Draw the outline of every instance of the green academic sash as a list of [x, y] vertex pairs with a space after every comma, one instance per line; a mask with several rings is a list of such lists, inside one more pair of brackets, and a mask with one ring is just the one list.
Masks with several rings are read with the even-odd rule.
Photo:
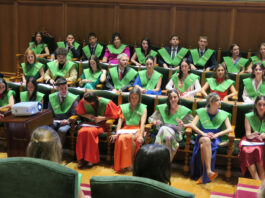
[[137, 75], [137, 71], [133, 70], [135, 69], [130, 68], [128, 72], [126, 74], [122, 79], [121, 81], [119, 78], [118, 71], [117, 67], [111, 67], [113, 68], [109, 69], [110, 75], [112, 79], [114, 86], [116, 90], [120, 90], [123, 87], [129, 85], [130, 81]]
[[[111, 101], [108, 99], [100, 97], [99, 99], [98, 112], [98, 116], [104, 116], [105, 114], [106, 108], [108, 104]], [[84, 102], [83, 101], [84, 107], [85, 109], [87, 114], [90, 114], [95, 115], [95, 111], [93, 107], [90, 105], [88, 105]]]
[[86, 69], [84, 69], [83, 74], [84, 72], [85, 78], [85, 79], [90, 80], [92, 80], [92, 83], [96, 82], [99, 77], [102, 73], [102, 71], [98, 70], [100, 71], [97, 71], [94, 73], [91, 72], [90, 68]]
[[249, 112], [251, 113], [248, 113], [245, 115], [249, 122], [251, 127], [252, 128], [254, 132], [259, 132], [261, 135], [261, 133], [265, 133], [265, 122], [263, 118], [262, 123], [260, 120], [257, 115], [256, 116], [254, 112]]
[[[25, 92], [20, 92], [20, 100], [21, 102], [25, 102], [29, 101], [28, 95], [28, 91], [23, 91]], [[41, 102], [45, 94], [44, 94], [40, 92], [35, 93], [37, 94], [36, 99], [35, 101], [40, 102]]]
[[227, 67], [228, 72], [231, 73], [236, 73], [240, 72], [245, 65], [248, 61], [249, 60], [241, 57], [240, 57], [239, 61], [238, 61], [235, 66], [232, 59], [232, 57], [227, 56], [223, 58], [225, 63]]
[[157, 54], [157, 52], [153, 50], [149, 50], [151, 51], [149, 53], [146, 57], [143, 52], [142, 54], [141, 48], [135, 48], [135, 50], [138, 60], [141, 65], [145, 65], [146, 59], [149, 55], [150, 56], [155, 57]]
[[9, 90], [7, 93], [7, 95], [6, 93], [3, 99], [0, 99], [0, 107], [2, 107], [9, 104], [9, 100], [10, 96], [15, 94], [16, 93], [12, 90]]
[[125, 48], [127, 45], [123, 44], [117, 49], [111, 44], [107, 45], [107, 47], [111, 54], [117, 54], [117, 55], [122, 53]]
[[[62, 42], [57, 42], [58, 49], [59, 48], [66, 48], [65, 42], [61, 41]], [[67, 60], [72, 60], [73, 56], [73, 54], [71, 50], [69, 50], [67, 56]], [[75, 42], [74, 41], [73, 45], [75, 49], [76, 51], [80, 45], [79, 43]]]
[[254, 99], [258, 96], [261, 95], [265, 95], [265, 83], [263, 80], [262, 83], [256, 92], [255, 90], [252, 83], [252, 79], [251, 78], [247, 78], [243, 80], [243, 83], [249, 96], [253, 99]]
[[58, 62], [56, 61], [48, 62], [47, 65], [51, 72], [54, 77], [65, 77], [69, 71], [70, 71], [72, 67], [75, 67], [75, 63], [71, 61], [68, 60], [65, 64], [61, 70], [60, 70], [58, 66]]
[[150, 79], [151, 80], [148, 80], [147, 75], [147, 70], [144, 70], [139, 72], [139, 76], [141, 81], [142, 86], [147, 90], [151, 90], [155, 89], [155, 88], [160, 77], [162, 78], [163, 75], [158, 72], [154, 70], [152, 75]]
[[167, 108], [167, 104], [160, 104], [162, 105], [157, 105], [156, 108], [160, 113], [162, 117], [164, 123], [167, 124], [171, 124], [178, 125], [177, 120], [181, 119], [182, 120], [187, 114], [191, 114], [191, 110], [190, 109], [186, 107], [181, 105], [178, 110], [175, 114], [172, 114], [168, 115], [168, 113], [166, 109]]
[[35, 77], [35, 79], [38, 75], [39, 70], [45, 65], [41, 64], [43, 63], [37, 62], [31, 65], [26, 65], [25, 63], [21, 63], [21, 67], [22, 67], [24, 74], [27, 77]]
[[41, 43], [36, 46], [34, 42], [29, 42], [29, 48], [33, 51], [35, 51], [33, 52], [37, 55], [41, 54], [41, 53], [47, 46], [47, 44], [43, 43]]
[[261, 63], [262, 63], [264, 67], [265, 65], [265, 61], [263, 61], [261, 62], [260, 58], [257, 56], [254, 56], [250, 57], [250, 59], [252, 63], [252, 64]]
[[200, 59], [198, 49], [193, 49], [191, 50], [190, 50], [192, 57], [194, 65], [198, 66], [199, 67], [204, 67], [207, 62], [210, 58], [214, 52], [215, 51], [211, 49], [207, 49], [206, 51]]
[[234, 81], [230, 79], [224, 80], [221, 84], [217, 84], [216, 79], [214, 78], [207, 78], [206, 81], [207, 81], [209, 85], [211, 90], [221, 92], [223, 93], [224, 92], [233, 84], [234, 84]]
[[158, 51], [161, 56], [166, 63], [170, 65], [177, 66], [178, 66], [184, 57], [185, 57], [189, 50], [183, 47], [182, 47], [179, 52], [178, 52], [174, 58], [173, 60], [170, 55], [165, 48], [163, 48], [159, 50]]
[[179, 92], [184, 93], [193, 83], [194, 85], [194, 83], [196, 79], [200, 79], [200, 77], [199, 76], [192, 73], [189, 74], [188, 77], [187, 76], [185, 80], [184, 80], [182, 88], [180, 88], [178, 84], [179, 84], [179, 80], [177, 72], [172, 76], [172, 80], [174, 84], [178, 91], [181, 91]]
[[126, 125], [134, 126], [138, 126], [140, 124], [140, 120], [143, 113], [147, 106], [147, 105], [141, 103], [137, 105], [137, 106], [134, 112], [132, 112], [130, 107], [130, 103], [128, 103], [120, 105], [121, 109], [125, 119], [126, 123]]
[[73, 93], [68, 92], [66, 97], [63, 103], [61, 104], [58, 96], [58, 92], [56, 92], [54, 93], [49, 95], [49, 101], [51, 105], [54, 112], [54, 114], [63, 114], [67, 113], [75, 101], [79, 96], [77, 95], [71, 94]]
[[[101, 44], [97, 43], [95, 51], [95, 53], [94, 53], [97, 58], [99, 58], [102, 52], [103, 48], [103, 46]], [[83, 50], [83, 51], [87, 59], [89, 59], [91, 55], [91, 53], [90, 49], [88, 45], [87, 45], [81, 49]]]

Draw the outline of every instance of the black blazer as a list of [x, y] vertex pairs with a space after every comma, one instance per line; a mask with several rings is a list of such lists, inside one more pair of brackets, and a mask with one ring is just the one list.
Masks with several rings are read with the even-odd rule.
[[[161, 55], [158, 53], [158, 63], [160, 66], [164, 66], [163, 65], [165, 62], [167, 64], [163, 59]], [[171, 50], [172, 46], [166, 46], [165, 48], [171, 57]], [[177, 50], [177, 54], [181, 49], [183, 47], [179, 46], [178, 46]], [[188, 57], [188, 53], [187, 53], [185, 57]]]
[[[210, 58], [206, 63], [204, 68], [206, 69], [206, 68], [210, 67], [210, 70], [212, 70], [216, 67], [217, 63], [215, 52], [214, 52]], [[193, 64], [193, 61], [191, 53], [190, 52], [188, 59], [189, 63]], [[199, 48], [197, 48], [198, 54], [199, 52]], [[205, 53], [207, 49], [206, 47], [205, 51]]]

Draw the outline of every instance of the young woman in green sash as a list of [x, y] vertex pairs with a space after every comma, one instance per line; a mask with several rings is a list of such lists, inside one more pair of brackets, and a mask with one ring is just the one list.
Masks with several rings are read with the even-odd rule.
[[42, 82], [44, 78], [44, 66], [42, 63], [38, 62], [37, 63], [36, 54], [31, 49], [27, 49], [25, 53], [25, 62], [21, 64], [22, 69], [23, 71], [22, 80], [23, 84], [26, 84], [26, 82], [29, 77], [33, 77], [37, 79], [38, 82]]
[[256, 56], [254, 56], [250, 57], [250, 60], [251, 62], [248, 67], [247, 70], [248, 73], [252, 73], [252, 66], [257, 63], [262, 63], [264, 67], [265, 65], [265, 44], [264, 42], [260, 44], [259, 53], [258, 51]]
[[177, 90], [173, 89], [168, 92], [168, 98], [166, 104], [162, 104], [157, 106], [155, 111], [152, 116], [148, 118], [149, 123], [155, 124], [158, 131], [155, 141], [155, 144], [160, 144], [165, 146], [169, 149], [170, 153], [170, 157], [171, 161], [172, 161], [177, 151], [179, 146], [179, 142], [183, 140], [184, 131], [188, 124], [192, 122], [193, 118], [191, 114], [191, 110], [179, 104], [179, 94]]
[[43, 100], [44, 94], [37, 91], [38, 89], [38, 87], [36, 79], [34, 77], [30, 77], [27, 81], [26, 86], [27, 91], [21, 92], [20, 93], [20, 101], [22, 102], [33, 101], [37, 101], [42, 103], [43, 105]]
[[8, 109], [12, 107], [13, 104], [14, 106], [14, 99], [13, 92], [12, 90], [8, 90], [8, 86], [6, 82], [3, 78], [0, 78], [0, 111], [2, 111], [6, 109]]
[[144, 66], [146, 62], [147, 57], [150, 56], [154, 57], [154, 64], [156, 64], [156, 58], [157, 52], [151, 49], [151, 43], [149, 38], [143, 38], [141, 41], [141, 47], [137, 48], [135, 48], [135, 52], [132, 57], [131, 60], [131, 62], [137, 66]]
[[231, 56], [227, 56], [223, 57], [224, 63], [226, 66], [229, 73], [238, 73], [240, 74], [244, 72], [245, 70], [245, 65], [247, 64], [248, 60], [248, 59], [241, 57], [240, 58], [240, 53], [239, 46], [236, 44], [232, 44], [229, 49], [229, 55]]
[[[119, 132], [120, 129], [135, 129], [138, 130], [134, 133], [126, 132], [122, 134], [111, 135], [111, 141], [115, 141], [114, 158], [114, 170], [118, 172], [131, 170], [132, 168], [134, 157], [141, 145], [144, 141], [144, 126], [146, 121], [147, 113], [147, 106], [141, 103], [141, 94], [140, 89], [135, 87], [130, 91], [129, 98], [129, 103], [124, 104], [120, 105], [119, 119], [116, 131]], [[124, 124], [123, 128], [122, 128], [123, 122]]]
[[31, 49], [35, 53], [37, 58], [42, 57], [46, 57], [50, 55], [49, 49], [47, 44], [43, 42], [43, 34], [40, 32], [36, 32], [35, 35], [34, 39], [35, 39], [34, 41], [29, 43], [29, 45], [28, 49]]
[[[228, 78], [227, 70], [225, 66], [221, 64], [219, 64], [215, 69], [215, 71], [212, 78], [207, 78], [205, 83], [201, 90], [202, 95], [206, 98], [208, 94], [207, 94], [206, 90], [210, 89], [210, 92], [216, 92], [220, 97], [222, 101], [228, 101], [228, 99], [233, 97], [233, 96], [237, 95], [237, 92], [233, 84], [234, 84], [234, 81]], [[230, 91], [230, 94], [227, 93]]]
[[196, 74], [191, 73], [191, 67], [189, 63], [188, 62], [187, 58], [184, 58], [181, 63], [179, 73], [175, 72], [170, 80], [166, 86], [166, 89], [169, 90], [176, 89], [179, 93], [181, 98], [182, 97], [194, 97], [196, 94], [197, 93], [201, 91], [201, 86], [199, 80], [200, 79], [199, 76], [195, 75]]
[[229, 113], [226, 112], [220, 109], [221, 105], [221, 101], [219, 95], [216, 93], [210, 93], [207, 97], [207, 108], [201, 108], [196, 110], [197, 115], [195, 117], [191, 125], [193, 129], [197, 134], [190, 164], [191, 169], [191, 173], [192, 179], [197, 180], [197, 184], [204, 184], [210, 182], [218, 176], [218, 172], [214, 172], [216, 156], [217, 151], [218, 147], [222, 141], [220, 137], [232, 132], [232, 127], [229, 120]]
[[161, 89], [162, 79], [163, 75], [158, 72], [154, 70], [154, 57], [150, 56], [149, 55], [146, 59], [146, 63], [145, 64], [146, 66], [146, 70], [144, 70], [140, 71], [133, 85], [134, 86], [139, 88], [140, 89], [142, 94], [148, 94], [157, 95], [161, 95]]
[[260, 143], [264, 143], [265, 139], [265, 96], [261, 95], [256, 98], [254, 105], [254, 112], [247, 113], [245, 116], [245, 125], [246, 135], [242, 139], [239, 144], [239, 149], [240, 151], [238, 155], [240, 162], [240, 164], [243, 175], [245, 175], [247, 169], [249, 171], [253, 179], [259, 180], [263, 181], [265, 177], [265, 170], [264, 172], [265, 164], [265, 145], [250, 145], [252, 146], [242, 145], [243, 141]]
[[79, 83], [80, 86], [85, 88], [88, 89], [96, 89], [96, 85], [100, 83], [104, 83], [106, 79], [106, 70], [102, 69], [99, 63], [97, 56], [93, 55], [89, 57], [89, 68], [83, 70], [83, 73], [80, 78], [81, 78], [81, 81]]
[[121, 37], [119, 33], [114, 33], [112, 36], [112, 44], [107, 45], [104, 56], [102, 61], [103, 63], [118, 64], [118, 61], [117, 56], [122, 53], [128, 54], [127, 55], [129, 59], [130, 57], [130, 51], [129, 47], [121, 42]]
[[253, 104], [257, 96], [261, 95], [265, 95], [265, 82], [264, 69], [264, 65], [260, 63], [257, 63], [252, 66], [252, 73], [250, 78], [247, 78], [243, 80], [244, 88], [242, 98], [243, 96], [244, 103], [246, 103]]

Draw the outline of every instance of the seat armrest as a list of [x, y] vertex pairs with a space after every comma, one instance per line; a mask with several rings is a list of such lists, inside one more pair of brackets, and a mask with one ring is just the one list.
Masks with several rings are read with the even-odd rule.
[[234, 101], [238, 101], [238, 97], [239, 96], [235, 95], [233, 96], [232, 96], [231, 100]]
[[145, 137], [145, 144], [149, 144], [151, 139], [151, 133], [153, 125], [154, 124], [146, 124], [145, 127], [146, 134]]
[[197, 92], [199, 93], [196, 93], [195, 97], [198, 98], [203, 98], [203, 96], [201, 92]]
[[77, 121], [79, 117], [78, 115], [74, 115], [70, 117], [69, 120], [71, 122], [77, 122]]
[[103, 84], [97, 84], [96, 87], [96, 89], [103, 90], [104, 86]]
[[167, 96], [168, 90], [162, 90], [162, 94], [163, 96]]

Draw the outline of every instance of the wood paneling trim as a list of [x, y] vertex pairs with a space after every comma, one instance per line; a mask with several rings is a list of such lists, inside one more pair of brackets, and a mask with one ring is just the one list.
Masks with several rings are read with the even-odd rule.
[[234, 43], [235, 28], [235, 24], [237, 11], [234, 7], [231, 12], [231, 19], [230, 28], [229, 43], [232, 43], [230, 44]]

